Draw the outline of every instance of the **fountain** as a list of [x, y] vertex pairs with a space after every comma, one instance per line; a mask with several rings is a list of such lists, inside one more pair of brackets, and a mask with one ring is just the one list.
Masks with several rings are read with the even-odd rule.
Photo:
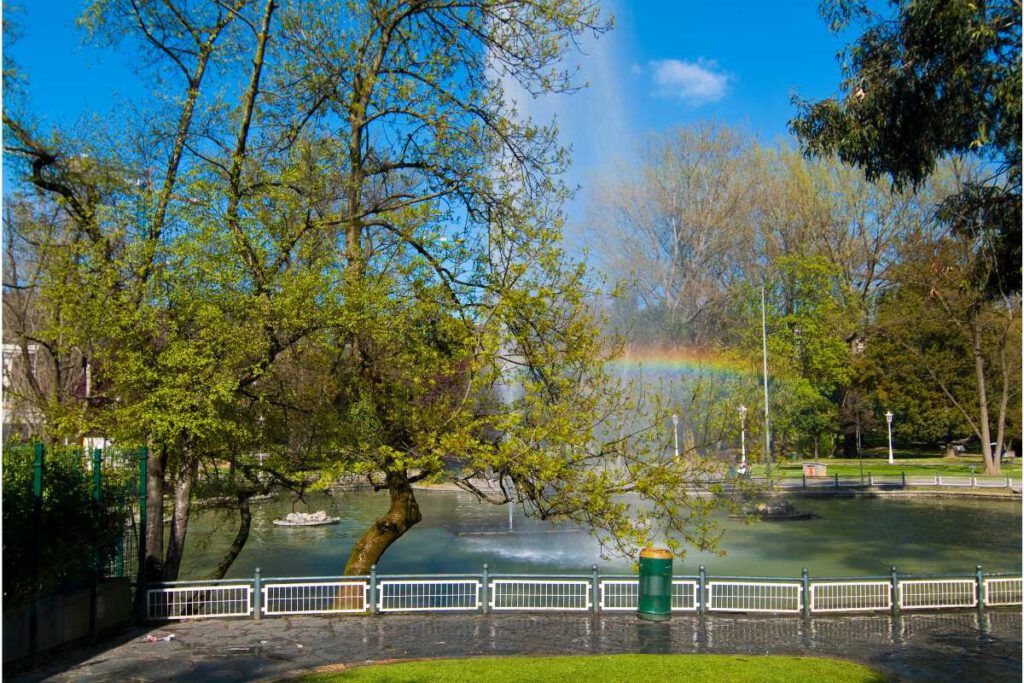
[[[691, 547], [678, 573], [692, 574], [700, 564], [720, 575], [799, 576], [804, 565], [817, 576], [848, 576], [885, 574], [893, 564], [910, 573], [946, 573], [975, 565], [983, 555], [986, 571], [1019, 571], [1021, 559], [1021, 510], [1020, 501], [883, 497], [871, 498], [812, 498], [793, 500], [799, 512], [815, 513], [816, 517], [803, 522], [747, 524], [747, 518], [731, 519], [724, 510], [714, 514], [724, 533], [721, 543], [725, 556]], [[596, 563], [604, 573], [632, 573], [633, 557], [604, 559], [598, 542], [584, 530], [552, 532], [549, 523], [525, 515], [519, 504], [513, 507], [513, 533], [508, 533], [508, 507], [481, 503], [465, 492], [423, 490], [416, 494], [425, 519], [393, 544], [377, 568], [384, 573], [472, 572], [487, 562], [494, 572], [567, 574], [588, 571]], [[326, 514], [341, 518], [340, 523], [283, 531], [271, 521], [284, 519], [290, 511], [290, 499], [280, 496], [253, 507], [252, 537], [226, 578], [250, 577], [258, 566], [265, 576], [332, 576], [338, 574], [353, 545], [386, 508], [386, 497], [366, 491], [345, 491], [331, 497], [318, 493], [308, 495], [309, 510], [326, 510]], [[181, 570], [184, 578], [201, 577], [214, 571], [235, 534], [234, 516], [217, 509], [198, 510]], [[754, 508], [758, 499], [746, 501]]]

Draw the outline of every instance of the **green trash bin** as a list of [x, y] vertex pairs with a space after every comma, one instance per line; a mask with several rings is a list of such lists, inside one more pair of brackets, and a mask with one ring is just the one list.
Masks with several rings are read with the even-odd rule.
[[656, 621], [670, 620], [671, 614], [672, 574], [672, 553], [666, 549], [648, 548], [641, 551], [639, 565], [638, 617], [643, 620]]

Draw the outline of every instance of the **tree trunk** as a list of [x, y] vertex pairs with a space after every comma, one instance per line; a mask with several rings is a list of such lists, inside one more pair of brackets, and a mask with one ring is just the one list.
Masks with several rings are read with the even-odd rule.
[[147, 459], [147, 490], [146, 501], [147, 507], [145, 549], [145, 576], [147, 581], [159, 581], [163, 574], [164, 529], [163, 522], [163, 506], [167, 449], [162, 445], [157, 449], [150, 450]]
[[377, 563], [387, 548], [399, 538], [410, 528], [420, 521], [422, 517], [405, 469], [387, 473], [386, 484], [390, 498], [390, 508], [387, 514], [379, 518], [354, 546], [344, 570], [345, 575], [364, 575], [369, 573], [371, 566]]
[[972, 318], [973, 336], [972, 351], [974, 358], [978, 395], [979, 413], [979, 424], [985, 475], [998, 475], [1001, 471], [999, 460], [992, 455], [990, 427], [989, 422], [987, 389], [984, 368], [984, 362], [982, 342], [982, 323], [977, 313]]
[[1010, 374], [1009, 367], [1006, 356], [1006, 339], [1005, 335], [1000, 344], [999, 357], [1001, 364], [1000, 370], [1001, 378], [1001, 392], [997, 430], [995, 461], [1001, 469], [1001, 465], [1004, 448], [1005, 431], [1010, 389]]
[[252, 492], [238, 492], [239, 527], [234, 540], [213, 574], [210, 578], [216, 580], [223, 579], [227, 572], [246, 544], [250, 533], [252, 516], [249, 503]]
[[844, 458], [851, 459], [858, 457], [857, 441], [857, 437], [856, 433], [843, 433], [843, 452]]
[[185, 460], [181, 463], [175, 483], [174, 504], [168, 547], [163, 569], [163, 580], [168, 581], [177, 580], [190, 516], [192, 491], [198, 471], [198, 460], [187, 448], [184, 454]]

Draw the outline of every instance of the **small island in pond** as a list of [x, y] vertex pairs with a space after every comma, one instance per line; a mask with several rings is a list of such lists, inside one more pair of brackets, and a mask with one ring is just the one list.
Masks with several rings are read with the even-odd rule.
[[291, 512], [282, 520], [274, 520], [273, 524], [277, 526], [295, 527], [296, 526], [315, 526], [337, 524], [341, 518], [327, 516], [326, 512], [322, 510], [314, 513]]

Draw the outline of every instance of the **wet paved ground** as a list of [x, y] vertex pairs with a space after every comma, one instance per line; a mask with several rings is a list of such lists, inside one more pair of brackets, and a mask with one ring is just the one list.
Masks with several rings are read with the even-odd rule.
[[[35, 681], [236, 681], [275, 680], [295, 672], [337, 663], [354, 664], [385, 660], [447, 657], [621, 653], [727, 653], [813, 655], [856, 660], [903, 681], [1021, 681], [1021, 613], [990, 611], [981, 616], [974, 612], [905, 615], [895, 618], [878, 616], [821, 618], [722, 616], [674, 616], [671, 622], [653, 623], [639, 621], [632, 615], [501, 614], [497, 615], [389, 615], [381, 617], [281, 617], [262, 620], [211, 620], [172, 624], [154, 628], [131, 628], [119, 640], [69, 651], [18, 677], [5, 672], [4, 680]], [[173, 641], [143, 642], [147, 634], [162, 636], [174, 633]]]

